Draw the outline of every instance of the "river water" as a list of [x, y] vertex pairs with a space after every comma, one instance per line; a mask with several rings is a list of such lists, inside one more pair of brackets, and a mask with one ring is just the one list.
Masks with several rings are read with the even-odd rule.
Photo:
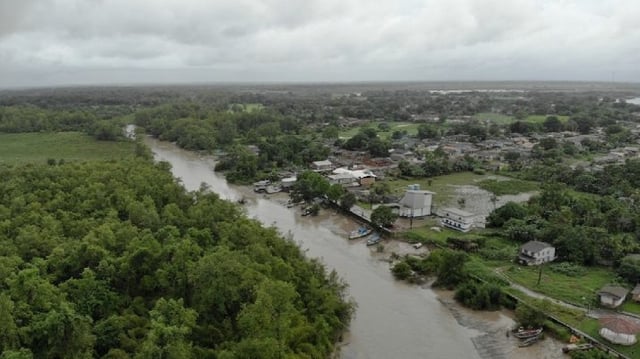
[[[513, 343], [490, 341], [489, 345], [479, 344], [477, 339], [486, 336], [488, 328], [499, 334], [494, 337], [505, 337], [504, 330], [512, 321], [500, 313], [499, 318], [485, 320], [482, 313], [466, 314], [464, 308], [451, 309], [456, 306], [449, 301], [445, 302], [431, 289], [412, 286], [396, 281], [390, 273], [388, 263], [381, 261], [372, 248], [360, 241], [346, 241], [347, 232], [357, 227], [356, 222], [325, 209], [319, 217], [301, 217], [298, 208], [286, 208], [283, 197], [266, 198], [242, 187], [230, 186], [223, 177], [213, 172], [214, 160], [210, 157], [183, 150], [172, 144], [147, 137], [145, 141], [154, 153], [156, 159], [170, 162], [175, 177], [179, 178], [187, 190], [196, 190], [203, 182], [223, 198], [231, 200], [246, 199], [245, 209], [248, 215], [268, 226], [274, 226], [284, 234], [291, 234], [308, 256], [319, 258], [331, 269], [335, 269], [349, 285], [349, 294], [357, 303], [356, 314], [341, 346], [340, 357], [344, 359], [430, 358], [474, 358], [513, 357]], [[465, 318], [481, 316], [475, 322], [481, 325], [465, 325]], [[557, 357], [526, 352], [528, 357], [547, 358]], [[521, 352], [514, 357], [521, 357], [525, 352]], [[530, 348], [515, 348], [522, 351]], [[554, 346], [553, 353], [558, 353]]]

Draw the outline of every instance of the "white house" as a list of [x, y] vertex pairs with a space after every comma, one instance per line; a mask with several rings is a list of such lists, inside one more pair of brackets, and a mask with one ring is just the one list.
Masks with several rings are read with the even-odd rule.
[[443, 208], [440, 215], [441, 219], [441, 224], [446, 227], [460, 231], [465, 232], [469, 231], [476, 226], [477, 216], [474, 214], [460, 209], [454, 208]]
[[601, 304], [608, 307], [615, 308], [621, 305], [625, 301], [626, 297], [629, 292], [626, 288], [618, 286], [613, 286], [607, 285], [601, 289], [598, 293], [599, 298]]
[[556, 258], [555, 253], [555, 247], [554, 247], [547, 243], [539, 241], [529, 241], [520, 247], [518, 258], [518, 263], [525, 265], [537, 265], [552, 261]]
[[409, 185], [401, 201], [400, 199], [398, 212], [399, 216], [413, 218], [427, 216], [431, 214], [432, 196], [436, 193], [419, 189], [419, 185]]

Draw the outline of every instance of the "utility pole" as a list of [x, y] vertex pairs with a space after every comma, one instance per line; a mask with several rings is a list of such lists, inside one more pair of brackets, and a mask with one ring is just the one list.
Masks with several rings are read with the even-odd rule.
[[535, 285], [539, 286], [541, 281], [541, 278], [542, 274], [543, 264], [540, 264], [539, 269], [537, 284]]

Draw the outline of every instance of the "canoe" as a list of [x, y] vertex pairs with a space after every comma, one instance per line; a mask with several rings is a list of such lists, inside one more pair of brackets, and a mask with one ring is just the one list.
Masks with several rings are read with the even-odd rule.
[[369, 246], [374, 245], [380, 242], [381, 242], [382, 239], [379, 233], [374, 233], [371, 237], [367, 239], [366, 245]]
[[537, 335], [532, 337], [530, 337], [521, 341], [518, 346], [521, 347], [527, 347], [535, 343], [541, 339], [542, 335], [540, 334]]
[[565, 354], [566, 353], [574, 351], [589, 350], [595, 347], [593, 346], [595, 345], [588, 343], [584, 344], [567, 344], [569, 345], [563, 347], [562, 350]]
[[544, 328], [539, 328], [537, 329], [531, 329], [525, 330], [521, 329], [514, 333], [514, 337], [521, 339], [525, 339], [538, 336], [538, 335], [542, 333], [543, 329]]
[[372, 229], [365, 227], [361, 227], [356, 230], [349, 233], [349, 239], [356, 239], [364, 237], [372, 233]]

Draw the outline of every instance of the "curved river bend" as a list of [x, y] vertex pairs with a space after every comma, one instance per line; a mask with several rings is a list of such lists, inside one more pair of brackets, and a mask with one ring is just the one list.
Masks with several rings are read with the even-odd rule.
[[379, 261], [361, 241], [346, 241], [346, 233], [357, 226], [351, 220], [327, 211], [321, 216], [314, 218], [300, 216], [296, 209], [290, 209], [277, 201], [269, 200], [240, 188], [230, 186], [223, 177], [213, 172], [214, 159], [180, 149], [171, 143], [163, 142], [147, 137], [145, 141], [154, 153], [156, 160], [168, 161], [172, 166], [172, 172], [189, 191], [198, 189], [201, 183], [206, 183], [223, 198], [231, 200], [246, 199], [246, 210], [248, 215], [259, 220], [265, 225], [277, 227], [282, 233], [290, 233], [310, 257], [320, 258], [331, 269], [335, 269], [349, 285], [349, 293], [357, 303], [357, 310], [341, 350], [341, 357], [345, 359], [432, 358], [480, 358], [471, 339], [480, 332], [461, 326], [432, 290], [409, 286], [394, 280], [390, 273], [387, 263]]

